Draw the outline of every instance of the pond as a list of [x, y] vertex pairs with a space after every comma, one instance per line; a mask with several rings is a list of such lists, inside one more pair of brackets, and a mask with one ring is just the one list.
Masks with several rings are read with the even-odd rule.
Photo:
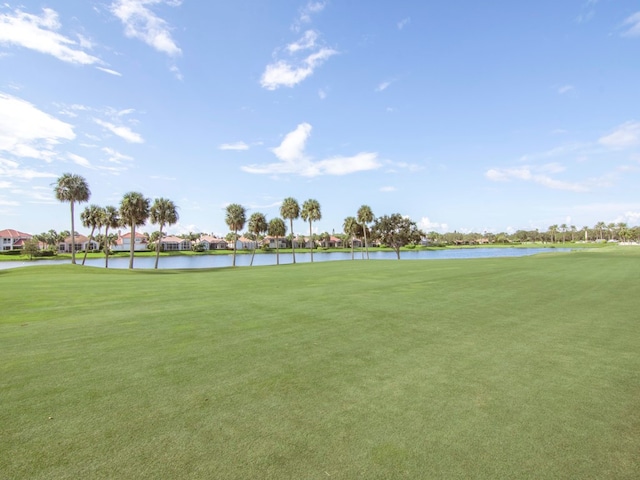
[[[481, 248], [405, 251], [401, 251], [401, 260], [424, 260], [517, 257], [528, 256], [547, 252], [569, 252], [571, 248], [510, 248]], [[159, 269], [192, 269], [228, 267], [232, 265], [232, 254], [226, 255], [183, 255], [161, 257], [159, 261]], [[8, 261], [0, 262], [0, 269], [5, 269], [25, 266], [42, 265], [50, 265], [70, 263], [66, 260]], [[314, 252], [314, 262], [351, 260], [351, 251], [343, 252]], [[276, 253], [256, 253], [253, 266], [270, 265], [276, 265]], [[155, 257], [136, 257], [134, 261], [134, 269], [153, 269]], [[124, 269], [128, 268], [129, 257], [109, 257], [109, 268]], [[396, 252], [388, 251], [376, 251], [369, 254], [371, 260], [396, 260]], [[236, 256], [236, 266], [250, 266], [251, 254], [243, 253]], [[84, 265], [94, 267], [104, 267], [104, 258], [88, 259]], [[296, 252], [296, 262], [301, 263], [310, 262], [310, 253]], [[280, 264], [292, 264], [292, 254], [280, 254]], [[363, 260], [365, 252], [355, 252], [356, 261]], [[82, 256], [80, 255], [76, 262], [81, 263]]]

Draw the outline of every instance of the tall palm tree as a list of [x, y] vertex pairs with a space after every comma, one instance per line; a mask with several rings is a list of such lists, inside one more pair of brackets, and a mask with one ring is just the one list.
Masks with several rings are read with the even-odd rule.
[[135, 227], [144, 225], [149, 217], [150, 211], [150, 199], [144, 197], [142, 193], [136, 192], [128, 192], [123, 197], [120, 204], [120, 212], [122, 224], [130, 226], [131, 229], [129, 269], [133, 269], [135, 244]]
[[74, 207], [76, 202], [81, 203], [89, 201], [91, 193], [88, 184], [85, 178], [79, 175], [66, 173], [57, 179], [54, 188], [55, 196], [58, 201], [70, 203], [71, 217], [71, 250], [72, 258], [71, 263], [75, 265], [75, 235], [74, 212]]
[[584, 232], [584, 241], [587, 242], [588, 240], [588, 233], [589, 227], [587, 226], [583, 226], [582, 229]]
[[94, 233], [96, 228], [102, 226], [102, 221], [104, 214], [104, 210], [99, 206], [95, 205], [91, 205], [86, 207], [81, 214], [81, 219], [82, 223], [85, 228], [91, 228], [91, 230], [87, 247], [84, 252], [82, 263], [84, 265], [87, 257], [88, 249], [92, 242]]
[[623, 222], [620, 222], [616, 224], [616, 228], [618, 233], [618, 240], [620, 241], [624, 241], [626, 240], [629, 233], [628, 227], [627, 223]]
[[369, 259], [368, 245], [367, 238], [367, 224], [373, 222], [374, 218], [374, 215], [371, 209], [368, 205], [363, 205], [358, 209], [357, 216], [357, 221], [361, 224], [364, 233], [364, 237], [365, 247], [367, 259]]
[[156, 242], [156, 255], [154, 269], [158, 268], [160, 248], [161, 241], [163, 237], [163, 229], [165, 225], [173, 225], [180, 219], [177, 211], [177, 207], [172, 200], [161, 197], [155, 199], [150, 209], [150, 219], [153, 224], [159, 224], [159, 232], [158, 239]]
[[231, 204], [226, 207], [226, 213], [225, 222], [234, 233], [233, 263], [234, 268], [236, 264], [237, 238], [237, 232], [243, 229], [246, 222], [246, 212], [245, 208], [238, 204]]
[[568, 227], [566, 223], [562, 223], [559, 227], [562, 233], [562, 242], [564, 245], [565, 241], [565, 234], [567, 231]]
[[298, 219], [300, 215], [300, 208], [297, 200], [291, 197], [288, 197], [284, 199], [280, 209], [280, 213], [283, 218], [290, 220], [290, 233], [292, 236], [292, 242], [291, 240], [293, 263], [296, 264], [295, 253], [293, 224], [293, 220]]
[[309, 241], [311, 257], [311, 262], [313, 262], [313, 251], [315, 244], [313, 237], [312, 226], [313, 221], [317, 221], [321, 219], [321, 212], [320, 205], [318, 201], [314, 199], [307, 199], [303, 204], [301, 214], [302, 219], [309, 222]]
[[351, 259], [354, 260], [354, 238], [356, 234], [359, 225], [357, 220], [354, 216], [350, 216], [345, 218], [343, 225], [343, 229], [345, 234], [349, 236], [351, 245]]
[[548, 228], [548, 231], [551, 237], [552, 243], [555, 243], [556, 239], [556, 235], [558, 231], [558, 225], [556, 224], [552, 225]]
[[105, 226], [104, 242], [105, 262], [105, 268], [108, 268], [108, 262], [110, 247], [112, 245], [111, 241], [111, 237], [109, 235], [109, 228], [118, 228], [121, 224], [121, 220], [119, 212], [115, 207], [111, 206], [105, 206], [104, 211], [103, 226]]
[[252, 234], [256, 235], [253, 252], [251, 259], [250, 266], [252, 266], [254, 258], [257, 245], [258, 237], [259, 236], [268, 231], [268, 226], [265, 215], [259, 212], [254, 212], [251, 216], [248, 223], [248, 229]]
[[279, 265], [279, 238], [286, 236], [286, 225], [283, 219], [278, 217], [271, 220], [268, 225], [268, 234], [276, 238], [276, 245], [277, 265]]

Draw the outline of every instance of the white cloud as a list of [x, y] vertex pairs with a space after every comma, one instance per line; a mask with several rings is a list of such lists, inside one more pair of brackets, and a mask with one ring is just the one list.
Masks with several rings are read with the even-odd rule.
[[221, 150], [227, 150], [242, 151], [247, 150], [251, 147], [244, 142], [240, 141], [241, 142], [229, 143], [221, 144], [218, 148]]
[[629, 121], [619, 126], [611, 133], [602, 137], [597, 141], [603, 146], [614, 149], [622, 149], [632, 147], [640, 144], [640, 122]]
[[316, 46], [316, 42], [318, 38], [318, 34], [313, 30], [309, 30], [304, 33], [302, 38], [297, 41], [286, 46], [286, 50], [290, 53], [295, 53], [301, 50], [306, 50], [314, 48]]
[[319, 89], [318, 91], [318, 95], [321, 100], [323, 100], [327, 97], [327, 93], [325, 89]]
[[627, 29], [621, 35], [628, 37], [635, 37], [640, 36], [640, 11], [639, 11], [626, 18], [623, 24]]
[[384, 186], [379, 189], [382, 192], [393, 192], [397, 190], [396, 187], [390, 186]]
[[337, 156], [315, 161], [305, 153], [306, 143], [311, 133], [312, 127], [307, 123], [302, 123], [293, 131], [287, 134], [280, 145], [271, 150], [280, 161], [275, 163], [263, 165], [250, 165], [241, 167], [243, 171], [255, 174], [291, 174], [309, 177], [324, 175], [344, 175], [362, 171], [374, 170], [381, 166], [376, 153], [362, 152], [352, 156]]
[[123, 154], [111, 148], [107, 147], [102, 147], [102, 151], [108, 155], [107, 161], [111, 163], [120, 164], [124, 161], [131, 161], [134, 159], [131, 157]]
[[296, 129], [286, 135], [280, 146], [272, 149], [273, 153], [281, 160], [285, 162], [296, 162], [294, 161], [305, 159], [304, 152], [306, 142], [311, 133], [312, 127], [309, 123], [303, 123], [298, 125]]
[[125, 35], [130, 38], [137, 38], [158, 51], [173, 57], [178, 56], [182, 53], [180, 49], [172, 37], [170, 28], [166, 21], [159, 17], [147, 7], [149, 6], [161, 3], [171, 6], [178, 6], [182, 3], [180, 1], [152, 0], [117, 0], [110, 5], [110, 11], [125, 25]]
[[67, 155], [69, 159], [78, 165], [87, 168], [92, 168], [92, 166], [90, 162], [85, 158], [76, 154], [70, 153], [67, 154]]
[[17, 162], [0, 158], [0, 176], [5, 178], [27, 180], [31, 180], [35, 178], [57, 178], [57, 175], [51, 173], [35, 171], [33, 169], [21, 167]]
[[623, 222], [632, 225], [636, 225], [640, 223], [640, 211], [626, 211], [621, 215], [617, 217], [614, 221], [614, 223], [619, 223]]
[[397, 27], [399, 30], [403, 30], [405, 26], [407, 26], [410, 22], [411, 21], [410, 17], [407, 17], [397, 22]]
[[562, 95], [570, 92], [574, 90], [576, 88], [572, 85], [566, 85], [559, 87], [557, 90], [558, 94]]
[[390, 81], [386, 81], [381, 83], [374, 89], [378, 92], [384, 91], [385, 90], [390, 86], [392, 82]]
[[30, 103], [19, 98], [0, 93], [0, 151], [4, 151], [19, 157], [29, 157], [50, 161], [54, 154], [53, 147], [63, 140], [72, 140], [76, 137], [72, 126], [38, 109]]
[[121, 73], [114, 70], [102, 67], [96, 67], [97, 69], [109, 74], [116, 76], [122, 76], [122, 74]]
[[299, 10], [299, 14], [297, 18], [291, 28], [295, 31], [299, 31], [302, 25], [306, 24], [311, 22], [311, 18], [313, 14], [319, 13], [324, 9], [326, 5], [326, 1], [309, 1], [306, 5]]
[[441, 223], [433, 222], [427, 217], [422, 217], [419, 223], [419, 228], [427, 232], [432, 231], [437, 231], [446, 232], [450, 229], [446, 223]]
[[139, 134], [132, 131], [129, 127], [123, 126], [118, 126], [112, 123], [108, 122], [98, 119], [94, 119], [95, 123], [103, 127], [126, 141], [130, 143], [142, 143], [144, 142], [143, 138]]
[[83, 42], [77, 42], [56, 32], [61, 28], [57, 12], [49, 8], [43, 8], [41, 16], [26, 13], [16, 9], [13, 14], [0, 14], [0, 44], [7, 44], [19, 46], [53, 56], [58, 59], [65, 62], [86, 65], [103, 63], [100, 59], [81, 50]]
[[507, 182], [513, 180], [517, 180], [528, 181], [542, 185], [548, 188], [562, 190], [577, 192], [586, 192], [590, 189], [584, 184], [561, 181], [539, 172], [541, 171], [546, 173], [553, 170], [538, 167], [537, 169], [529, 166], [522, 166], [520, 167], [501, 169], [490, 169], [484, 174], [489, 180], [499, 182]]
[[177, 80], [181, 81], [183, 80], [183, 76], [181, 72], [177, 66], [176, 65], [172, 65], [169, 70], [173, 73]]
[[286, 60], [279, 60], [267, 66], [261, 78], [261, 86], [269, 90], [274, 90], [282, 86], [293, 87], [313, 74], [315, 69], [322, 65], [326, 60], [339, 52], [329, 48], [321, 48], [320, 50], [307, 56], [307, 57], [298, 62], [293, 62]]

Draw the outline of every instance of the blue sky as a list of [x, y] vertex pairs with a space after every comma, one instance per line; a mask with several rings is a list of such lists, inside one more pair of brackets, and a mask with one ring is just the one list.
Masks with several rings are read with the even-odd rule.
[[[274, 218], [284, 197], [319, 200], [323, 217], [315, 226], [316, 232], [340, 232], [345, 218], [367, 203], [376, 215], [399, 213], [410, 216], [423, 230], [495, 232], [548, 228], [552, 223], [591, 227], [598, 221], [640, 224], [640, 87], [640, 3], [635, 0], [445, 1], [279, 1], [111, 0], [73, 2], [21, 0], [0, 5], [0, 227], [32, 232], [69, 229], [68, 206], [54, 200], [51, 184], [64, 172], [78, 173], [89, 181], [92, 204], [117, 206], [124, 193], [138, 190], [150, 198], [168, 197], [180, 207], [180, 221], [170, 233], [202, 232], [225, 234], [224, 207], [235, 202]], [[309, 231], [301, 220], [294, 225], [296, 233]]]

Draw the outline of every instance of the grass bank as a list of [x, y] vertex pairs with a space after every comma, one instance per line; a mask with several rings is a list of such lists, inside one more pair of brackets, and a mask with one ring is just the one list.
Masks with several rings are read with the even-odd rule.
[[370, 478], [637, 478], [640, 474], [640, 330], [637, 288], [640, 249], [620, 248], [502, 259], [419, 261], [341, 262], [190, 271], [105, 270], [66, 265], [0, 271], [0, 467], [3, 477], [15, 479], [99, 478], [343, 479]]

